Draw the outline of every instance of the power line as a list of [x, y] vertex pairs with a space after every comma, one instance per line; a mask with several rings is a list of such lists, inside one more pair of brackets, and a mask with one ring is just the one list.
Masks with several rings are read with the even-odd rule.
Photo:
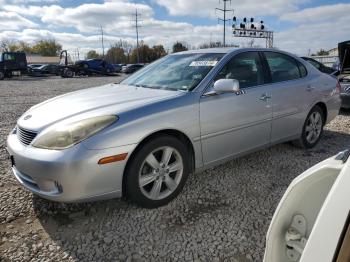
[[[221, 0], [224, 4], [224, 8], [217, 8], [214, 10], [218, 11], [216, 10], [223, 12], [223, 19], [219, 17], [218, 18], [218, 22], [222, 21], [224, 26], [223, 27], [223, 45], [225, 48], [226, 44], [226, 22], [230, 21], [232, 19], [226, 19], [226, 13], [231, 11], [233, 16], [234, 10], [232, 9], [227, 9], [227, 1], [228, 3], [229, 1], [231, 6], [231, 0]], [[220, 0], [219, 0], [219, 4], [220, 2]]]
[[136, 9], [134, 14], [132, 14], [133, 18], [134, 25], [136, 32], [137, 48], [137, 62], [140, 63], [139, 45], [139, 27], [142, 27], [138, 23], [142, 21], [139, 19], [141, 16], [141, 14], [137, 12], [139, 11]]

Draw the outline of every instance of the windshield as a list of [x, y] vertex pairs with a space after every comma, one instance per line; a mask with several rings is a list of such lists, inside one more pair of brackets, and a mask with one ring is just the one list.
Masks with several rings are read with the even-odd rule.
[[124, 84], [149, 88], [173, 90], [183, 90], [188, 91], [195, 88], [224, 55], [219, 53], [209, 53], [201, 54], [195, 53], [197, 54], [189, 54], [169, 55], [151, 64], [120, 83]]

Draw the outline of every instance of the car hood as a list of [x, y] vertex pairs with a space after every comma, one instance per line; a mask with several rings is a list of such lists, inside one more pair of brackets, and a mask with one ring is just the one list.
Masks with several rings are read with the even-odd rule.
[[23, 114], [16, 123], [22, 128], [35, 131], [39, 131], [53, 124], [69, 118], [73, 120], [78, 120], [99, 115], [118, 114], [144, 105], [184, 94], [182, 91], [176, 91], [162, 90], [146, 88], [115, 84], [110, 84], [104, 86], [86, 89], [66, 94], [50, 99], [32, 107], [24, 114]]

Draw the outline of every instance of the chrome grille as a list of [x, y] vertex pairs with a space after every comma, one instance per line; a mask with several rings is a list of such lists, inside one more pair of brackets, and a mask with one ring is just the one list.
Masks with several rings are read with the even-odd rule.
[[33, 140], [36, 137], [37, 133], [23, 129], [24, 128], [17, 127], [17, 135], [20, 142], [26, 145], [29, 145]]

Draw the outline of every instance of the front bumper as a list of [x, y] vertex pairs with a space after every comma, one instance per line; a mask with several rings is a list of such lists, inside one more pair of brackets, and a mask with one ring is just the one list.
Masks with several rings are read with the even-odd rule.
[[[32, 192], [44, 198], [55, 201], [64, 202], [81, 202], [112, 198], [122, 196], [122, 182], [125, 166], [128, 158], [136, 145], [130, 145], [100, 150], [89, 150], [81, 143], [68, 149], [59, 151], [42, 149], [24, 145], [18, 140], [17, 135], [12, 133], [8, 136], [7, 143], [7, 149], [13, 160], [12, 171], [19, 182], [26, 188]], [[101, 165], [97, 164], [100, 159], [108, 156], [121, 154], [128, 153], [127, 158], [122, 161]]]

